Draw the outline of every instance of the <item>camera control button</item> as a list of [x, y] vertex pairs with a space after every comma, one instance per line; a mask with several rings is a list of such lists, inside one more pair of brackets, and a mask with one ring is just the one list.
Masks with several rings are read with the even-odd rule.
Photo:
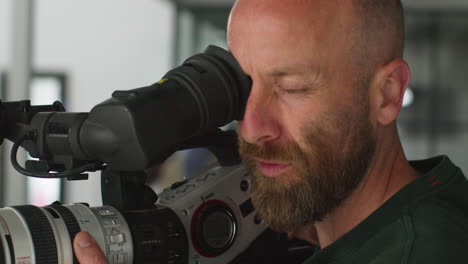
[[113, 261], [112, 263], [120, 264], [124, 264], [127, 263], [127, 258], [126, 254], [115, 254], [112, 259]]
[[178, 189], [177, 188], [176, 194], [182, 194], [196, 187], [196, 185], [192, 184], [188, 184], [184, 186], [183, 186]]
[[102, 209], [104, 210], [100, 210], [99, 213], [101, 216], [109, 216], [114, 215], [116, 214], [112, 211], [108, 209]]
[[196, 181], [199, 182], [204, 182], [210, 178], [215, 177], [217, 174], [213, 172], [208, 172], [210, 173], [206, 173], [205, 175], [199, 177]]
[[173, 184], [172, 184], [170, 188], [173, 190], [177, 189], [178, 188], [188, 182], [189, 181], [185, 180], [183, 181], [177, 182]]
[[103, 221], [105, 227], [112, 227], [118, 225], [117, 221], [113, 219], [107, 219]]
[[109, 235], [109, 239], [110, 243], [114, 244], [123, 243], [125, 241], [124, 236], [123, 234], [112, 234], [114, 235]]

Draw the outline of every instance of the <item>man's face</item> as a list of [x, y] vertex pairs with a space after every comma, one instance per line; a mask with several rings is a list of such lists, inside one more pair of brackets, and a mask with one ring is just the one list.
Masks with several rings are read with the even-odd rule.
[[330, 1], [324, 1], [313, 8], [300, 6], [305, 1], [288, 1], [240, 0], [232, 13], [228, 33], [229, 48], [247, 74], [251, 76], [253, 84], [243, 121], [239, 123], [240, 151], [247, 167], [252, 175], [252, 200], [259, 215], [276, 231], [293, 231], [309, 223], [322, 220], [329, 212], [341, 204], [358, 185], [365, 173], [374, 153], [375, 145], [374, 132], [369, 120], [369, 107], [367, 91], [369, 78], [355, 74], [360, 71], [352, 64], [349, 45], [354, 44], [349, 39], [353, 31], [347, 25], [351, 22], [350, 10], [331, 8]]

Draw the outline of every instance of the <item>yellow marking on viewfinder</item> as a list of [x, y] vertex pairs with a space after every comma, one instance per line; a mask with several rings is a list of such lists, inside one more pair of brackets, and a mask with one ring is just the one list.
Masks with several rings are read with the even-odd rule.
[[165, 78], [163, 79], [162, 79], [158, 82], [156, 83], [161, 84], [162, 84], [168, 81], [170, 79]]

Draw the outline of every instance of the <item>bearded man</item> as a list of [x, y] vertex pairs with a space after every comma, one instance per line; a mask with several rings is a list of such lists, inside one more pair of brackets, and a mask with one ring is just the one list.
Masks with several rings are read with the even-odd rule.
[[[228, 47], [253, 82], [243, 121], [239, 123], [240, 152], [252, 176], [252, 200], [259, 216], [276, 231], [285, 232], [319, 246], [319, 250], [305, 263], [468, 263], [468, 182], [460, 170], [445, 155], [427, 160], [410, 162], [405, 157], [396, 126], [396, 119], [401, 109], [403, 96], [410, 80], [410, 70], [403, 58], [404, 28], [402, 7], [399, 0], [238, 0], [232, 11], [228, 28]], [[80, 233], [75, 240], [75, 249], [81, 262], [86, 263], [91, 251], [96, 259], [99, 252], [86, 234]]]

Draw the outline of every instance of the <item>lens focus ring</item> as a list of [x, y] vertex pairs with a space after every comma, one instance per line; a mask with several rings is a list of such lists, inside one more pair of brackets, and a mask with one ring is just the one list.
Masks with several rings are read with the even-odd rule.
[[[77, 220], [71, 211], [67, 208], [61, 205], [59, 205], [53, 204], [55, 205], [51, 205], [48, 207], [52, 208], [57, 211], [64, 221], [68, 231], [70, 237], [70, 241], [72, 245], [75, 237], [81, 230]], [[73, 255], [73, 264], [78, 264], [78, 261], [74, 253]]]
[[28, 226], [31, 234], [35, 254], [36, 264], [41, 264], [58, 263], [58, 254], [54, 235], [53, 230], [49, 221], [41, 209], [30, 205], [25, 205], [23, 206], [14, 206], [13, 208], [15, 209], [22, 215]]

